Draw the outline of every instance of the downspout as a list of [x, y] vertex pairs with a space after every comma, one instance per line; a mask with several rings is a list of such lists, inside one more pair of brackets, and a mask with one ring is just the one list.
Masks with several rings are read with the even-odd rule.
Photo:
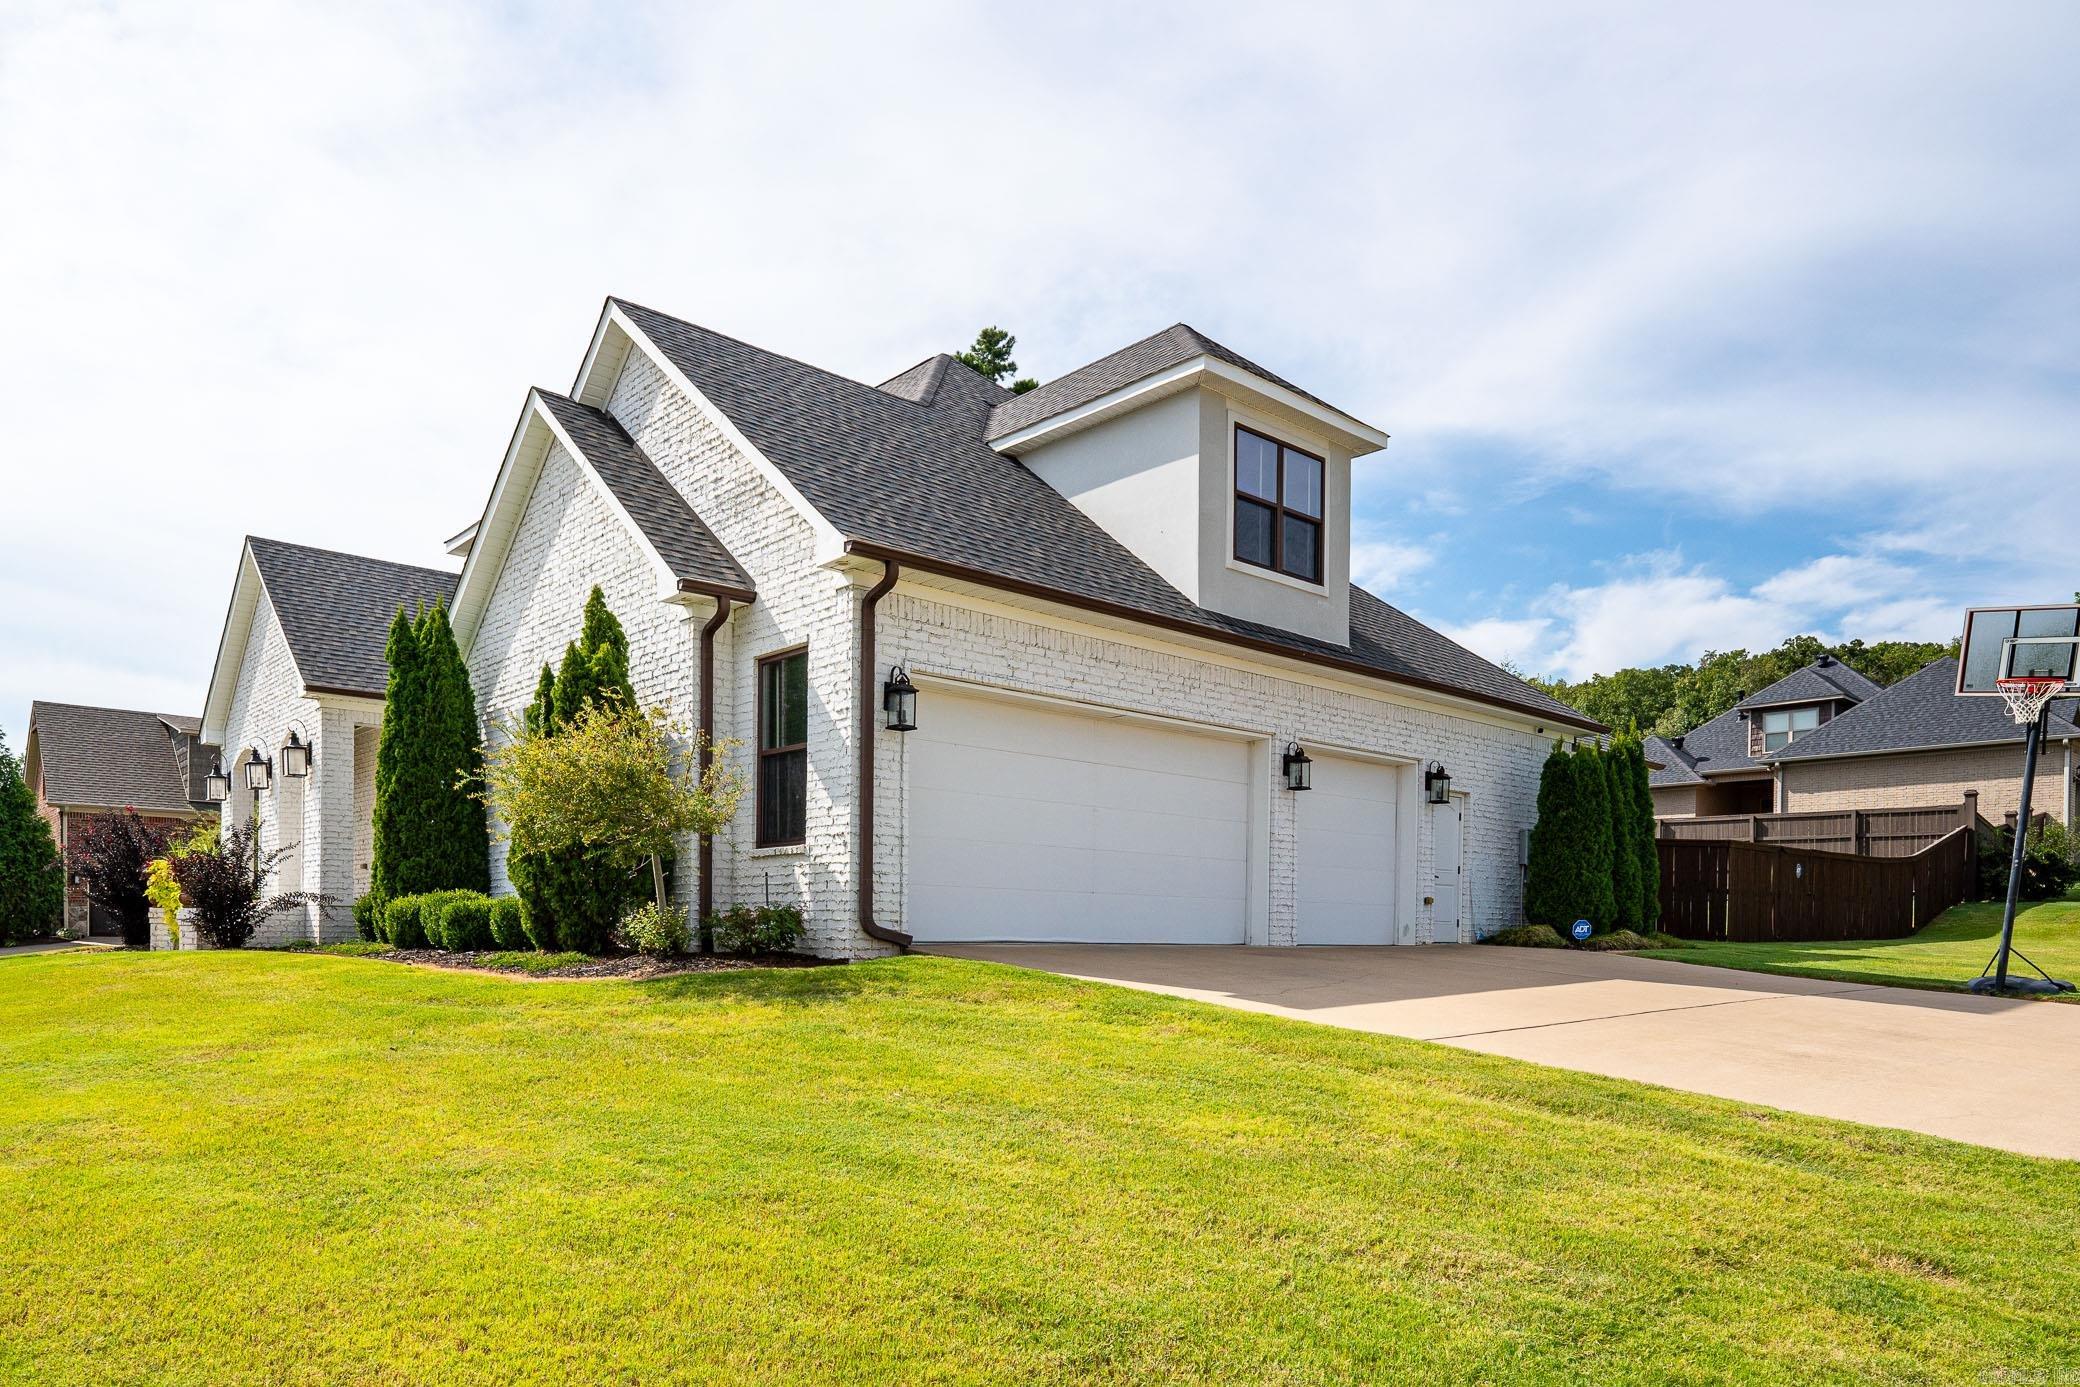
[[875, 615], [881, 598], [897, 583], [901, 566], [893, 559], [884, 559], [884, 575], [865, 594], [860, 611], [859, 657], [856, 679], [856, 737], [858, 792], [859, 843], [856, 860], [858, 886], [857, 911], [860, 927], [869, 937], [907, 950], [912, 941], [911, 934], [879, 924], [874, 917], [874, 799], [875, 703], [872, 696], [877, 672]]
[[[714, 646], [716, 634], [732, 613], [732, 598], [715, 594], [715, 612], [702, 628], [700, 639], [699, 730], [701, 740], [700, 769], [704, 776], [713, 762], [714, 724]], [[713, 933], [709, 923], [714, 913], [713, 864], [713, 833], [703, 833], [700, 837], [698, 851], [698, 947], [703, 954], [713, 953]]]

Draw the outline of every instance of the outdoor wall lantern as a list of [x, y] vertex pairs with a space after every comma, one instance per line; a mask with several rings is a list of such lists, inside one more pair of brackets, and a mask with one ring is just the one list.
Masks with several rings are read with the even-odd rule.
[[300, 738], [297, 728], [292, 727], [288, 734], [288, 740], [280, 750], [282, 775], [292, 778], [303, 778], [309, 775], [313, 760], [311, 746]]
[[221, 758], [213, 759], [211, 768], [205, 779], [205, 799], [211, 803], [222, 804], [230, 798], [230, 779], [221, 766]]
[[902, 666], [894, 666], [884, 686], [885, 727], [888, 731], [904, 732], [916, 729], [917, 690]]
[[1285, 751], [1282, 764], [1286, 788], [1291, 791], [1303, 791], [1311, 788], [1311, 760], [1297, 742], [1290, 742]]
[[1434, 760], [1429, 763], [1425, 773], [1425, 786], [1429, 802], [1433, 804], [1441, 805], [1450, 803], [1451, 777], [1441, 763]]
[[256, 747], [250, 753], [249, 758], [244, 764], [244, 776], [246, 787], [256, 795], [270, 787], [272, 776], [272, 761], [261, 756]]

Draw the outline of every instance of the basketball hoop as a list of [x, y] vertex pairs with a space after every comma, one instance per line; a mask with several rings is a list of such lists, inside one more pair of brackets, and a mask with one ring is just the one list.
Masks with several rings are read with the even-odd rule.
[[2024, 726], [2034, 724], [2048, 703], [2066, 690], [2066, 680], [2058, 677], [2016, 676], [1996, 679], [1995, 686], [2015, 723]]

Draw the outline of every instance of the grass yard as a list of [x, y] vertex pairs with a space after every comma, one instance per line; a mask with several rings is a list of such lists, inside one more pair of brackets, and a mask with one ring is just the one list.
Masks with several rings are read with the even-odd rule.
[[[1777, 943], [1698, 942], [1683, 950], [1643, 951], [1641, 956], [1764, 972], [1926, 988], [1960, 989], [1980, 972], [1997, 948], [2004, 902], [1992, 901], [1957, 905], [1912, 936], [1895, 940]], [[2080, 894], [2070, 894], [2062, 900], [2022, 905], [2017, 912], [2015, 945], [2053, 976], [2080, 983]], [[2080, 994], [2060, 994], [2054, 1001], [2080, 1002]], [[2032, 973], [2018, 961], [2011, 965], [2011, 973]]]
[[516, 981], [319, 954], [61, 954], [0, 960], [0, 1380], [44, 1383], [870, 1381], [894, 1382], [1963, 1380], [2075, 1369], [2080, 1270], [2068, 1224], [2080, 1201], [2079, 1167], [976, 963], [918, 957], [841, 968], [684, 976], [650, 983]]

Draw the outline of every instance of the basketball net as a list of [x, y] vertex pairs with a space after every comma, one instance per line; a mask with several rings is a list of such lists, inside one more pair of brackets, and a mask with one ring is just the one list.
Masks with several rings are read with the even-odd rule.
[[2033, 725], [2051, 700], [2061, 695], [2065, 688], [2065, 680], [2054, 677], [2006, 677], [1996, 680], [1996, 687], [2014, 721], [2020, 726]]

